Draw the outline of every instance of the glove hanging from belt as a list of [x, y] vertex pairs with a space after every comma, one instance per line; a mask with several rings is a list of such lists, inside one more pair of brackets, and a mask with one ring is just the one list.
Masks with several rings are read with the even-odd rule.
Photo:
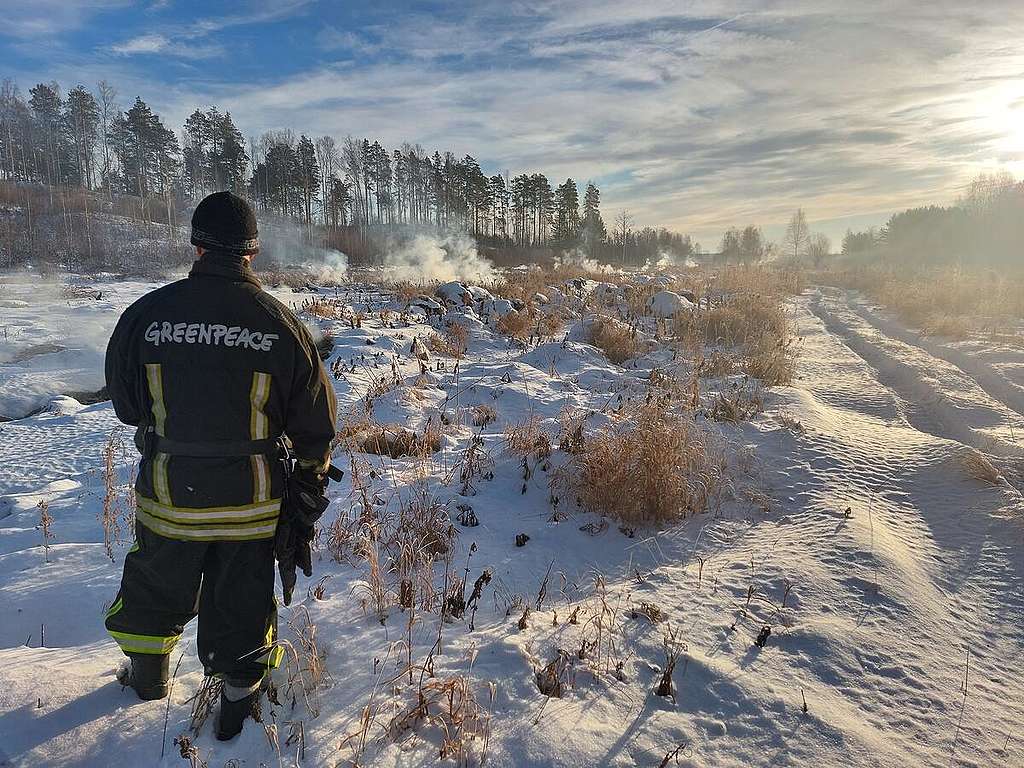
[[325, 494], [329, 478], [338, 481], [344, 474], [334, 466], [329, 466], [326, 472], [319, 473], [312, 469], [296, 466], [293, 458], [286, 451], [282, 458], [285, 468], [285, 487], [275, 541], [275, 549], [285, 605], [290, 605], [297, 578], [297, 566], [307, 578], [312, 575], [311, 544], [316, 523], [327, 509], [329, 502]]

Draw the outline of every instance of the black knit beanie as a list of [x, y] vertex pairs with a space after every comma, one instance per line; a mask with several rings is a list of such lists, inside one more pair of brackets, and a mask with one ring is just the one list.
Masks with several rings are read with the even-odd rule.
[[202, 200], [196, 208], [192, 217], [191, 244], [207, 249], [224, 251], [241, 255], [256, 254], [259, 250], [258, 228], [254, 210], [246, 200], [228, 191], [212, 193]]

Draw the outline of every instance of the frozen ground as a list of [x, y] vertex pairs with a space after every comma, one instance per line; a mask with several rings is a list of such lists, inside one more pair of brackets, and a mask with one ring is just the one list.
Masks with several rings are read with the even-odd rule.
[[[457, 570], [494, 572], [474, 621], [446, 623], [434, 668], [438, 681], [466, 675], [490, 722], [487, 763], [496, 766], [1023, 765], [1024, 505], [1021, 493], [1023, 352], [980, 343], [955, 345], [922, 339], [853, 295], [822, 289], [809, 291], [791, 305], [802, 346], [797, 382], [770, 394], [763, 414], [740, 426], [718, 427], [728, 442], [733, 490], [718, 513], [699, 516], [659, 533], [639, 531], [633, 539], [564, 503], [554, 523], [545, 468], [534, 462], [525, 485], [521, 460], [503, 453], [503, 428], [534, 413], [552, 435], [565, 406], [598, 410], [644, 394], [650, 366], [669, 364], [661, 349], [628, 370], [610, 364], [570, 326], [569, 338], [522, 352], [470, 316], [470, 348], [456, 376], [451, 365], [418, 382], [409, 343], [431, 331], [425, 317], [409, 326], [369, 315], [360, 329], [325, 320], [339, 342], [329, 362], [343, 372], [335, 385], [344, 412], [398, 366], [400, 384], [376, 399], [374, 417], [416, 428], [438, 415], [480, 404], [493, 405], [498, 421], [482, 429], [484, 445], [495, 462], [493, 481], [477, 481], [477, 495], [464, 499], [447, 473], [478, 430], [456, 423], [444, 428], [443, 449], [428, 462], [367, 457], [376, 469], [373, 489], [385, 508], [424, 480], [434, 496], [472, 505], [481, 525], [458, 529]], [[185, 765], [171, 740], [188, 730], [192, 697], [201, 681], [192, 625], [185, 634], [171, 702], [140, 703], [113, 680], [121, 655], [102, 629], [102, 615], [116, 590], [127, 541], [108, 559], [98, 518], [102, 501], [102, 447], [117, 423], [107, 402], [89, 405], [42, 396], [44, 411], [0, 427], [0, 766]], [[392, 607], [383, 624], [366, 604], [367, 566], [335, 563], [323, 551], [316, 577], [328, 576], [319, 599], [310, 593], [282, 612], [283, 637], [293, 640], [311, 620], [330, 676], [309, 706], [284, 698], [263, 717], [278, 728], [279, 753], [263, 728], [251, 722], [234, 743], [216, 743], [207, 724], [194, 743], [208, 765], [349, 765], [365, 707], [375, 714], [360, 765], [436, 765], [439, 733], [427, 724], [413, 731], [384, 728], [415, 702], [415, 688], [393, 674], [411, 636], [413, 660], [423, 660], [439, 634], [436, 615], [419, 614], [409, 634], [408, 615]], [[572, 661], [561, 699], [539, 693], [535, 674], [565, 650], [571, 654], [603, 632], [605, 657]], [[24, 343], [60, 343], [74, 334], [62, 302], [44, 313], [0, 306], [2, 318], [56, 318], [25, 324]], [[654, 696], [668, 626], [685, 646], [674, 676], [675, 700]], [[149, 286], [105, 283], [92, 314], [110, 328], [118, 310]], [[972, 448], [988, 455], [1008, 480], [994, 486], [970, 478], [962, 459]], [[330, 491], [334, 501], [325, 522], [351, 511], [351, 473]], [[364, 287], [342, 297], [357, 309], [378, 309], [390, 298]], [[18, 397], [8, 383], [29, 372], [0, 358], [0, 392]], [[62, 365], [56, 351], [33, 358], [31, 370], [61, 371]], [[631, 610], [642, 602], [658, 606], [668, 619], [656, 624]], [[41, 500], [53, 518], [48, 554], [39, 527]], [[86, 373], [98, 360], [95, 346], [75, 363]], [[301, 720], [305, 747], [285, 742]], [[763, 649], [753, 643], [764, 625], [773, 629]], [[524, 603], [532, 606], [525, 630], [517, 627]], [[537, 610], [538, 592], [550, 569], [546, 596]]]

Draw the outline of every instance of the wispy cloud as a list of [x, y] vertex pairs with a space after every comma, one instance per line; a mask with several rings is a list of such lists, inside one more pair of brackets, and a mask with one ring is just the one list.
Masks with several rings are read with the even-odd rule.
[[170, 41], [166, 36], [159, 34], [149, 34], [133, 38], [122, 43], [116, 44], [111, 47], [112, 52], [121, 55], [148, 54], [154, 54], [166, 51], [170, 45]]
[[[159, 32], [144, 34], [109, 46], [109, 50], [116, 55], [160, 54], [188, 58], [209, 58], [224, 54], [228, 47], [219, 42], [204, 42], [210, 37], [235, 27], [269, 23], [292, 15], [311, 5], [313, 0], [259, 0], [250, 4], [245, 12], [218, 16], [203, 17], [187, 23], [163, 26]], [[167, 7], [168, 2], [151, 6], [150, 10], [161, 10]]]
[[131, 0], [28, 0], [24, 2], [20, 0], [9, 0], [1, 3], [4, 20], [0, 25], [0, 37], [7, 37], [19, 40], [35, 40], [55, 37], [81, 27], [99, 12], [126, 7]]
[[[642, 223], [670, 225], [693, 234], [710, 246], [728, 224], [758, 223], [777, 236], [791, 208], [802, 206], [833, 237], [851, 221], [877, 220], [902, 207], [952, 199], [969, 176], [995, 162], [1024, 173], [1024, 52], [1015, 44], [1024, 30], [1024, 4], [1003, 0], [970, 5], [954, 0], [894, 4], [889, 0], [694, 0], [683, 5], [676, 0], [482, 0], [472, 3], [432, 2], [429, 15], [401, 2], [385, 10], [367, 9], [332, 17], [331, 3], [265, 2], [237, 11], [156, 27], [112, 43], [119, 56], [66, 66], [68, 71], [93, 70], [136, 87], [173, 123], [205, 103], [230, 109], [247, 135], [286, 126], [305, 133], [370, 136], [397, 147], [403, 140], [474, 155], [489, 172], [544, 171], [554, 183], [568, 177], [601, 182], [608, 218], [624, 206]], [[308, 26], [292, 39], [272, 37], [263, 67], [241, 79], [226, 56], [223, 75], [173, 79], [155, 67], [147, 71], [164, 85], [150, 89], [123, 57], [149, 63], [180, 56], [184, 46], [220, 45], [234, 27], [269, 23], [308, 18]]]

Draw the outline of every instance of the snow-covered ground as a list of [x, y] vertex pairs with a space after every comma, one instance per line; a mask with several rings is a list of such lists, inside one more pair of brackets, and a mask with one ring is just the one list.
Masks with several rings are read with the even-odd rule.
[[[438, 624], [437, 615], [390, 608], [381, 622], [369, 601], [366, 562], [335, 563], [323, 538], [315, 575], [281, 613], [282, 637], [297, 645], [311, 624], [327, 676], [305, 704], [298, 685], [231, 743], [217, 743], [208, 722], [193, 740], [199, 759], [221, 765], [436, 765], [441, 737], [434, 719], [401, 729], [401, 715], [415, 707], [419, 674], [397, 676], [407, 658], [421, 666], [441, 633], [432, 681], [467, 679], [489, 727], [469, 746], [494, 766], [1024, 765], [1024, 682], [1019, 669], [1024, 646], [1023, 351], [975, 342], [956, 345], [922, 338], [854, 295], [814, 288], [791, 302], [792, 321], [802, 341], [796, 381], [767, 395], [765, 411], [746, 424], [713, 426], [727, 446], [732, 487], [720, 509], [657, 532], [640, 530], [632, 537], [563, 501], [554, 515], [546, 462], [507, 455], [503, 429], [532, 417], [553, 437], [565, 408], [599, 411], [646, 396], [649, 370], [673, 364], [667, 349], [657, 349], [629, 368], [614, 366], [584, 341], [579, 322], [569, 323], [566, 337], [521, 350], [473, 313], [457, 313], [469, 331], [469, 349], [456, 371], [452, 358], [435, 356], [425, 377], [409, 350], [415, 336], [425, 340], [437, 318], [379, 313], [393, 298], [365, 285], [336, 294], [366, 315], [359, 329], [340, 319], [319, 321], [337, 341], [330, 361], [342, 412], [355, 413], [374, 387], [373, 419], [419, 430], [445, 413], [441, 450], [428, 459], [359, 456], [371, 469], [369, 495], [391, 510], [423, 488], [442, 502], [471, 505], [480, 525], [457, 528], [456, 576], [493, 572], [474, 619]], [[20, 329], [0, 352], [0, 394], [17, 402], [19, 382], [75, 366], [74, 388], [55, 374], [33, 392], [44, 411], [0, 427], [0, 766], [184, 765], [173, 738], [188, 733], [192, 699], [202, 679], [192, 624], [171, 663], [178, 666], [170, 702], [141, 703], [113, 679], [123, 656], [103, 632], [102, 615], [115, 594], [129, 535], [107, 558], [99, 518], [104, 497], [103, 448], [117, 423], [108, 402], [85, 406], [49, 395], [95, 385], [102, 345], [63, 363], [57, 350], [11, 364], [19, 346], [52, 343], [70, 349], [81, 317], [111, 329], [118, 310], [151, 286], [107, 282], [95, 303], [71, 313], [64, 299], [0, 307], [0, 325]], [[476, 495], [462, 497], [451, 471], [478, 432], [493, 463], [493, 479], [475, 478]], [[341, 455], [346, 481], [333, 486], [325, 526], [353, 512], [352, 472]], [[674, 699], [655, 696], [669, 631], [679, 647]], [[963, 460], [972, 449], [986, 454], [1007, 479], [992, 485], [970, 477]], [[538, 690], [537, 673], [561, 658], [562, 697], [549, 699]], [[474, 406], [492, 406], [498, 419], [479, 429], [467, 422]], [[281, 691], [298, 673], [294, 666], [275, 673]], [[39, 502], [52, 517], [45, 549]], [[365, 711], [371, 718], [364, 746], [358, 736]], [[117, 453], [126, 483], [132, 455]], [[764, 648], [753, 642], [770, 625]], [[431, 702], [434, 718], [448, 705]]]

